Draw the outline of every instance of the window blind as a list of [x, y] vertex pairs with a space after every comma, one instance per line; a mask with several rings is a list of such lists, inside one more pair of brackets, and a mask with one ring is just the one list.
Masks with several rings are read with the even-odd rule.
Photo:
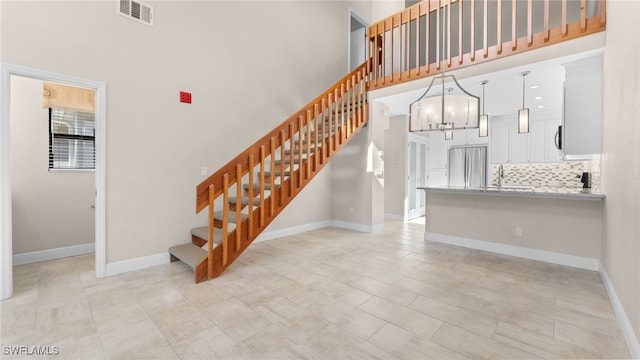
[[81, 169], [86, 170], [95, 169], [95, 115], [92, 113], [61, 109], [53, 108], [49, 108], [49, 169]]

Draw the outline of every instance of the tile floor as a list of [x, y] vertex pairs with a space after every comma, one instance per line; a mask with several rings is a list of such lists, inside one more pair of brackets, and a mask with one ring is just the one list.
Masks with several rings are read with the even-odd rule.
[[7, 346], [48, 346], [59, 355], [40, 358], [89, 359], [221, 359], [427, 359], [485, 358], [490, 359], [576, 358], [626, 358], [630, 357], [598, 273], [423, 241], [423, 225], [386, 222], [384, 233], [368, 234], [328, 228], [252, 245], [222, 277], [202, 284], [193, 285], [193, 273], [181, 263], [174, 263], [103, 279], [94, 278], [93, 254], [14, 267], [14, 297], [1, 303], [1, 330], [2, 358], [21, 358], [7, 355]]

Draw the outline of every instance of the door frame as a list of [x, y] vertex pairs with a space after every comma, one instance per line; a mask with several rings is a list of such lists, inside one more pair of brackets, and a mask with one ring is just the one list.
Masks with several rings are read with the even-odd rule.
[[10, 64], [0, 64], [0, 77], [1, 81], [0, 92], [0, 169], [2, 174], [0, 181], [0, 301], [13, 296], [13, 261], [12, 238], [12, 188], [11, 157], [11, 79], [13, 75], [92, 89], [95, 90], [95, 159], [95, 267], [96, 277], [101, 278], [105, 276], [106, 260], [106, 164], [105, 160], [106, 146], [106, 84], [103, 82]]
[[347, 52], [348, 56], [347, 63], [347, 72], [349, 73], [355, 69], [351, 69], [352, 35], [353, 29], [351, 28], [352, 20], [354, 20], [359, 23], [364, 27], [364, 37], [363, 44], [364, 48], [363, 49], [365, 60], [366, 60], [367, 53], [366, 49], [367, 45], [367, 29], [369, 24], [365, 21], [363, 17], [358, 14], [352, 7], [349, 7], [349, 17], [348, 30], [349, 28], [348, 42], [347, 46], [348, 46]]
[[[407, 139], [407, 195], [408, 199], [406, 209], [405, 219], [408, 221], [426, 214], [426, 202], [422, 208], [411, 209], [411, 201], [410, 197], [412, 193], [411, 184], [411, 152], [410, 148], [411, 142], [415, 142], [416, 144], [425, 146], [425, 159], [416, 159], [421, 161], [420, 169], [424, 169], [424, 174], [425, 178], [423, 179], [424, 185], [428, 185], [429, 173], [429, 168], [428, 164], [429, 158], [429, 154], [430, 138], [410, 133]], [[417, 149], [417, 153], [419, 154], [419, 150]]]

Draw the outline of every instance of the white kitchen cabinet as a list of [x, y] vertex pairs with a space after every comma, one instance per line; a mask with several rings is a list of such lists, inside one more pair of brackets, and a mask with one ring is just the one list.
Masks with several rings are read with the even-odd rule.
[[517, 125], [515, 121], [511, 122], [500, 119], [491, 124], [490, 133], [491, 163], [495, 164], [508, 163], [530, 163], [553, 162], [563, 161], [559, 150], [555, 146], [555, 134], [561, 122], [560, 118], [554, 114], [550, 119], [533, 121], [530, 124], [530, 132], [522, 134], [517, 132]]
[[563, 142], [563, 152], [566, 157], [575, 158], [588, 158], [592, 155], [601, 153], [602, 92], [602, 55], [563, 64], [565, 69], [564, 96]]
[[510, 150], [509, 163], [525, 163], [529, 162], [529, 133], [518, 133], [518, 127], [516, 122], [509, 124], [510, 140], [509, 139]]
[[490, 123], [490, 145], [491, 163], [496, 164], [508, 163], [510, 159], [509, 139], [510, 135], [509, 124], [505, 122], [499, 123]]
[[428, 151], [429, 163], [429, 173], [428, 177], [429, 181], [429, 186], [443, 186], [447, 184], [447, 179], [446, 175], [447, 173], [448, 141], [444, 139], [444, 132], [432, 132], [428, 134], [430, 139]]
[[561, 122], [560, 118], [554, 118], [549, 120], [533, 121], [530, 123], [529, 142], [529, 155], [528, 160], [530, 163], [551, 162], [558, 162], [563, 160], [560, 152], [556, 147], [555, 141], [556, 137], [556, 133]]
[[545, 140], [546, 134], [546, 121], [531, 121], [529, 129], [529, 162], [533, 162], [537, 163], [546, 161], [545, 157], [546, 149], [546, 144]]

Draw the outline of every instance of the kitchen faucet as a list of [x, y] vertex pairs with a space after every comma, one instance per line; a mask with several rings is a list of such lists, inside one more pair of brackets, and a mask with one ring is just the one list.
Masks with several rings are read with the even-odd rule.
[[502, 180], [504, 177], [504, 169], [502, 164], [499, 165], [498, 174], [498, 187], [501, 187], [502, 185]]

